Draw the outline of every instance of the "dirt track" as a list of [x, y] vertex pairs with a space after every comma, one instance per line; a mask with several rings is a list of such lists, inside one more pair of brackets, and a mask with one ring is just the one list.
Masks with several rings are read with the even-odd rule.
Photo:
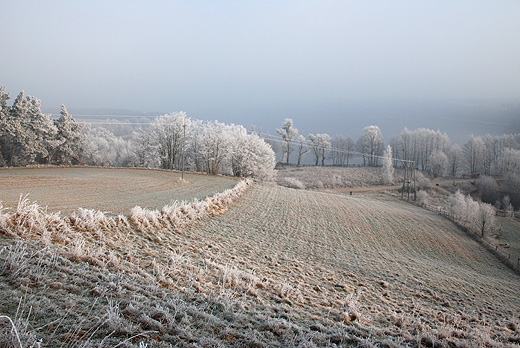
[[159, 209], [173, 200], [184, 201], [190, 201], [195, 198], [201, 199], [234, 186], [238, 182], [234, 178], [185, 173], [184, 177], [187, 182], [181, 182], [179, 172], [161, 170], [86, 168], [79, 167], [63, 168], [51, 167], [47, 168], [28, 168], [0, 169], [0, 202], [6, 207], [16, 207], [21, 194], [25, 196], [32, 202], [36, 201], [40, 206], [47, 207], [49, 211], [60, 211], [64, 214], [69, 214], [80, 207], [98, 210], [109, 213], [117, 214], [121, 213], [125, 214], [129, 213], [130, 209], [137, 205], [151, 209]]

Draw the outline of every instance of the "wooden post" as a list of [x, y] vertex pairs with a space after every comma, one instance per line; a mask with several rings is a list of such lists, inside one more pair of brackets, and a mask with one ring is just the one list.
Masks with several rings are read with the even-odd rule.
[[402, 190], [401, 199], [404, 199], [404, 194], [407, 177], [407, 162], [403, 162], [404, 168], [404, 172], [403, 185]]

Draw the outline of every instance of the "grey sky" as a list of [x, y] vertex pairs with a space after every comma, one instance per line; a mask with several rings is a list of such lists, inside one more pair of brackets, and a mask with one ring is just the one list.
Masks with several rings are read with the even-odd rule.
[[252, 123], [247, 118], [275, 112], [282, 122], [283, 117], [296, 118], [301, 110], [329, 105], [341, 105], [351, 100], [377, 101], [389, 100], [474, 98], [520, 100], [520, 1], [502, 1], [326, 1], [75, 1], [3, 0], [0, 6], [0, 85], [5, 85], [13, 98], [21, 89], [41, 99], [44, 106], [58, 107], [62, 102], [68, 107], [106, 107], [165, 112], [183, 110], [191, 117], [205, 119], [220, 119], [224, 114], [235, 115], [233, 119], [238, 124], [242, 116], [246, 126]]

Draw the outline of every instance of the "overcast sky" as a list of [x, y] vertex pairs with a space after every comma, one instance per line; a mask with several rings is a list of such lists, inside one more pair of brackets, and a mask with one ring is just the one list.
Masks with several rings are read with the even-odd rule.
[[302, 110], [337, 105], [336, 110], [350, 101], [489, 99], [520, 100], [520, 0], [374, 1], [247, 1], [110, 1], [1, 0], [0, 5], [0, 85], [5, 85], [13, 98], [21, 90], [41, 99], [44, 107], [58, 107], [62, 102], [69, 108], [95, 108], [104, 107], [166, 112], [184, 110], [193, 118], [216, 119], [228, 113], [236, 123], [243, 119], [246, 126], [251, 123], [247, 118], [269, 113], [296, 119]]

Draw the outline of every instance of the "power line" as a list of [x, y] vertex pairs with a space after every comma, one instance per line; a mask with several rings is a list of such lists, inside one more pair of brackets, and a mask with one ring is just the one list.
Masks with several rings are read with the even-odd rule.
[[[349, 155], [368, 157], [382, 159], [386, 158], [384, 156], [368, 154], [356, 151], [347, 150], [331, 147], [319, 146], [319, 148], [340, 153], [343, 153]], [[265, 139], [282, 144], [286, 142], [270, 134], [254, 131], [250, 133], [255, 133], [261, 135], [263, 139]], [[406, 163], [415, 164], [415, 161], [410, 160], [406, 160], [398, 158], [392, 157], [391, 159], [394, 161], [400, 161]]]
[[[384, 159], [384, 156], [368, 154], [357, 151], [347, 150], [342, 149], [333, 147], [318, 146], [318, 148], [344, 154], [356, 156], [376, 158], [380, 159]], [[149, 125], [153, 121], [147, 122], [130, 122], [108, 121], [82, 120], [82, 122], [87, 123], [93, 125]], [[155, 118], [159, 116], [128, 115], [110, 115], [76, 115], [75, 117], [79, 118], [86, 117], [117, 117], [121, 118], [130, 117]], [[281, 144], [285, 142], [274, 135], [267, 133], [256, 131], [247, 131], [250, 133], [254, 133], [260, 136], [264, 139]], [[400, 161], [403, 163], [415, 164], [415, 161], [410, 160], [406, 160], [398, 158], [392, 157], [392, 161]], [[305, 145], [309, 145], [307, 141]]]

